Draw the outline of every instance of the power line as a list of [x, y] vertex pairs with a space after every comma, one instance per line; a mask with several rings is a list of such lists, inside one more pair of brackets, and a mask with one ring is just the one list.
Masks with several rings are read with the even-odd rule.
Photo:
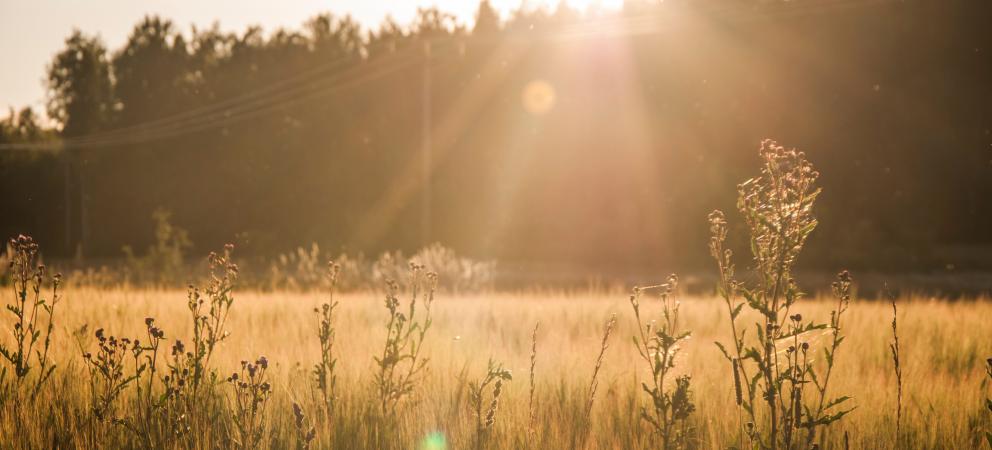
[[417, 61], [411, 57], [398, 61], [394, 61], [382, 68], [375, 68], [370, 72], [347, 79], [334, 79], [328, 80], [336, 83], [324, 86], [314, 85], [300, 86], [292, 91], [283, 93], [278, 97], [255, 102], [240, 106], [236, 109], [229, 110], [203, 121], [187, 122], [146, 131], [140, 131], [127, 135], [101, 140], [91, 140], [70, 143], [71, 148], [88, 148], [126, 144], [133, 144], [183, 135], [221, 126], [228, 125], [291, 106], [344, 91], [396, 72], [413, 64]]
[[[0, 150], [40, 150], [79, 149], [139, 143], [179, 136], [234, 123], [303, 102], [349, 89], [400, 70], [418, 62], [415, 45], [407, 45], [403, 51], [380, 58], [360, 59], [353, 55], [345, 55], [258, 89], [231, 97], [214, 103], [143, 123], [52, 143], [0, 143]], [[602, 36], [620, 36], [658, 34], [671, 30], [671, 26], [662, 26], [663, 14], [637, 17], [614, 17], [582, 21], [564, 28], [521, 36], [497, 36], [486, 38], [471, 37], [473, 43], [519, 41], [567, 41]], [[745, 10], [740, 6], [734, 5], [703, 9], [716, 17], [736, 22], [743, 22], [809, 14], [836, 9], [892, 3], [892, 0], [827, 0], [819, 2], [808, 2], [768, 11]], [[406, 37], [408, 43], [430, 45], [457, 43], [461, 45], [470, 40], [458, 35], [438, 38]], [[393, 41], [368, 45], [362, 49], [367, 54], [382, 47], [395, 48], [397, 43]], [[330, 78], [316, 79], [321, 74], [355, 63], [359, 65], [341, 73], [333, 73]], [[404, 54], [405, 50], [412, 50], [411, 54]]]
[[217, 126], [226, 125], [308, 100], [318, 98], [357, 86], [397, 71], [413, 63], [413, 59], [406, 54], [401, 58], [391, 58], [381, 61], [367, 62], [328, 79], [318, 80], [279, 91], [266, 96], [260, 96], [230, 107], [167, 122], [162, 122], [157, 126], [147, 126], [133, 129], [123, 133], [103, 133], [79, 138], [67, 139], [57, 143], [49, 143], [17, 145], [31, 149], [71, 149], [130, 144], [176, 136]]
[[[246, 104], [262, 103], [280, 95], [285, 95], [287, 90], [304, 88], [315, 83], [322, 83], [329, 80], [315, 80], [307, 81], [325, 72], [346, 67], [350, 64], [367, 64], [372, 62], [355, 55], [344, 55], [323, 63], [287, 78], [276, 81], [259, 89], [255, 89], [217, 102], [188, 110], [169, 116], [143, 123], [95, 134], [73, 140], [81, 143], [93, 139], [118, 136], [130, 132], [140, 132], [158, 127], [196, 120], [202, 117], [210, 117], [217, 114], [222, 114], [226, 115], [242, 107]], [[340, 79], [341, 74], [330, 74]], [[278, 91], [281, 87], [287, 87], [282, 92]], [[366, 47], [365, 51], [372, 50]]]

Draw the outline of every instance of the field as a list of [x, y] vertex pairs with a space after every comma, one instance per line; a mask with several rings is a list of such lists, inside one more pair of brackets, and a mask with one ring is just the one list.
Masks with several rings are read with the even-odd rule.
[[[818, 174], [801, 153], [764, 141], [762, 176], [740, 184], [737, 206], [749, 234], [750, 272], [739, 276], [728, 243], [730, 226], [722, 211], [709, 214], [709, 250], [719, 274], [709, 296], [686, 297], [675, 276], [617, 290], [563, 291], [534, 287], [516, 292], [500, 291], [458, 278], [489, 266], [466, 264], [439, 247], [411, 258], [389, 257], [368, 265], [340, 258], [321, 269], [317, 249], [297, 259], [297, 289], [261, 289], [238, 265], [231, 245], [207, 257], [208, 272], [185, 291], [146, 287], [175, 285], [168, 282], [98, 286], [50, 274], [40, 262], [38, 244], [25, 235], [10, 240], [6, 253], [10, 288], [0, 350], [0, 427], [6, 448], [112, 448], [563, 449], [947, 449], [980, 449], [992, 444], [992, 340], [991, 299], [859, 298], [857, 278], [843, 270], [829, 286], [800, 287], [792, 268], [817, 222], [813, 212]], [[169, 247], [171, 228], [160, 223], [160, 244], [140, 259], [129, 255], [130, 270], [150, 272], [144, 280], [185, 271], [181, 247]], [[348, 283], [355, 274], [370, 275], [375, 283]], [[286, 272], [273, 265], [273, 276], [283, 282]]]
[[0, 449], [282, 450], [992, 450], [992, 57], [992, 1], [820, 0], [429, 0], [81, 2], [0, 0], [0, 54], [8, 55], [0, 85], [0, 235]]
[[[650, 375], [630, 338], [638, 332], [627, 294], [532, 292], [461, 295], [439, 294], [433, 306], [433, 326], [427, 331], [423, 352], [430, 360], [408, 399], [399, 404], [394, 428], [388, 439], [394, 448], [457, 449], [476, 446], [476, 419], [468, 405], [468, 381], [483, 377], [488, 357], [503, 362], [512, 373], [512, 381], [504, 384], [494, 425], [484, 445], [490, 448], [652, 448], [638, 409], [649, 400], [638, 384]], [[990, 429], [990, 415], [983, 405], [988, 389], [983, 361], [992, 354], [992, 302], [985, 299], [951, 302], [922, 298], [899, 298], [899, 326], [904, 390], [901, 436], [895, 436], [896, 384], [890, 352], [892, 310], [888, 302], [854, 299], [846, 315], [842, 333], [848, 336], [838, 353], [832, 393], [853, 396], [851, 413], [825, 431], [820, 448], [843, 448], [846, 434], [851, 448], [984, 448], [983, 430]], [[228, 323], [230, 338], [222, 342], [210, 364], [225, 376], [240, 367], [239, 361], [265, 355], [270, 365], [267, 375], [274, 390], [264, 411], [261, 448], [297, 448], [298, 442], [292, 403], [302, 406], [304, 424], [316, 424], [313, 448], [372, 448], [382, 446], [382, 430], [369, 406], [377, 404], [372, 375], [379, 369], [372, 357], [382, 351], [388, 315], [381, 292], [342, 294], [335, 314], [338, 404], [331, 420], [320, 420], [311, 367], [321, 359], [314, 308], [326, 299], [326, 292], [236, 292]], [[125, 426], [95, 421], [89, 412], [92, 401], [83, 351], [95, 351], [94, 329], [103, 327], [108, 335], [145, 337], [144, 318], [153, 317], [168, 341], [190, 338], [191, 329], [185, 291], [173, 290], [70, 288], [59, 307], [52, 354], [59, 368], [36, 400], [7, 401], [0, 424], [4, 448], [100, 448], [143, 447], [142, 439]], [[721, 449], [737, 445], [739, 423], [731, 368], [712, 341], [730, 341], [726, 305], [716, 298], [682, 298], [681, 326], [693, 332], [676, 361], [676, 371], [691, 375], [696, 412], [689, 419], [691, 448]], [[164, 447], [226, 448], [232, 440], [232, 386], [222, 380], [212, 390], [221, 402], [192, 441], [183, 441], [154, 426], [149, 433]], [[587, 422], [584, 416], [594, 367], [608, 317], [615, 312], [618, 320], [604, 355], [598, 390]], [[835, 303], [829, 296], [801, 301], [794, 310], [824, 321]], [[532, 330], [538, 321], [533, 431], [528, 412]], [[141, 407], [133, 384], [125, 389], [118, 416], [138, 418]], [[641, 299], [642, 317], [659, 318], [659, 300]], [[812, 348], [826, 345], [827, 339], [812, 337]]]

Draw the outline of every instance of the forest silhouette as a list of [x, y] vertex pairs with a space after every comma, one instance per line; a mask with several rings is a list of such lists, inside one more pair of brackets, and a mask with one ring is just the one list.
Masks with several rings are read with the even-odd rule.
[[519, 11], [503, 20], [484, 0], [471, 29], [437, 9], [423, 9], [408, 28], [389, 21], [371, 31], [349, 18], [324, 13], [309, 20], [299, 29], [223, 31], [218, 26], [184, 31], [165, 17], [147, 17], [135, 25], [124, 47], [109, 49], [95, 35], [76, 30], [47, 67], [49, 128], [30, 108], [13, 112], [0, 125], [0, 235], [28, 233], [46, 244], [49, 257], [119, 258], [124, 244], [143, 249], [153, 238], [152, 211], [164, 207], [202, 250], [237, 238], [243, 255], [271, 255], [311, 242], [351, 252], [408, 251], [436, 241], [471, 256], [599, 267], [698, 267], [705, 264], [706, 216], [713, 209], [733, 210], [735, 184], [755, 172], [757, 145], [765, 136], [804, 150], [822, 173], [821, 224], [801, 267], [865, 267], [897, 271], [992, 269], [992, 81], [992, 3], [980, 1], [877, 1], [809, 0], [786, 2], [699, 0], [628, 2], [621, 11], [580, 14], [563, 6], [551, 11]]

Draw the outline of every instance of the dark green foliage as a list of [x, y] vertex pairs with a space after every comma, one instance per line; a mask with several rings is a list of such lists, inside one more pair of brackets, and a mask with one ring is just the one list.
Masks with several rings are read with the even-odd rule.
[[36, 143], [43, 144], [50, 141], [55, 137], [51, 130], [45, 129], [41, 123], [41, 119], [31, 107], [25, 107], [16, 112], [11, 108], [6, 119], [0, 120], [0, 144], [7, 143]]
[[192, 243], [189, 239], [187, 231], [171, 222], [172, 213], [160, 207], [151, 214], [155, 225], [155, 244], [150, 245], [143, 256], [136, 256], [130, 246], [124, 246], [123, 250], [125, 257], [125, 270], [128, 282], [140, 285], [157, 285], [164, 286], [175, 285], [187, 279], [185, 256], [187, 250], [192, 247]]

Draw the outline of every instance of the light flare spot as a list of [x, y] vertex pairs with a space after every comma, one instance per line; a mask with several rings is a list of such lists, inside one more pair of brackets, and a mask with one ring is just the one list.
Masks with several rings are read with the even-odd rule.
[[525, 110], [529, 113], [536, 116], [541, 116], [546, 114], [554, 108], [556, 101], [556, 93], [554, 87], [546, 81], [538, 79], [529, 82], [524, 88], [522, 95], [522, 103]]
[[443, 433], [439, 431], [434, 431], [429, 433], [424, 437], [419, 446], [420, 450], [447, 450], [446, 439]]

